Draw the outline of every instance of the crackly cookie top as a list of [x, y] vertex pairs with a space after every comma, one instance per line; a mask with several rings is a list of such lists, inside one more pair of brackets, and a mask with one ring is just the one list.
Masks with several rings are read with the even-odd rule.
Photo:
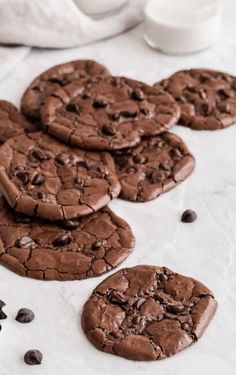
[[141, 141], [141, 136], [148, 135], [156, 135], [172, 127], [177, 121], [179, 117], [179, 109], [173, 98], [160, 87], [156, 88], [147, 85], [141, 82], [122, 77], [108, 77], [106, 78], [98, 78], [88, 81], [86, 85], [78, 85], [78, 83], [73, 83], [62, 88], [49, 97], [42, 108], [42, 121], [47, 131], [64, 142], [87, 149], [108, 150], [120, 149], [137, 145]]
[[60, 143], [41, 132], [24, 134], [10, 139], [0, 148], [0, 188], [2, 193], [10, 204], [15, 210], [32, 216], [36, 216], [51, 220], [60, 220], [73, 218], [89, 214], [105, 206], [110, 200], [118, 195], [120, 191], [120, 186], [115, 174], [113, 158], [107, 153], [100, 153], [88, 152], [78, 149], [70, 148]]
[[139, 145], [134, 148], [130, 148], [123, 150], [116, 151], [113, 155], [115, 163], [117, 176], [121, 185], [121, 197], [129, 201], [144, 202], [155, 198], [167, 191], [173, 188], [188, 177], [192, 172], [195, 166], [195, 160], [185, 144], [179, 137], [171, 133], [166, 132], [154, 137], [144, 138]]
[[104, 280], [94, 291], [84, 307], [82, 315], [82, 326], [86, 335], [93, 345], [100, 350], [133, 360], [160, 360], [171, 356], [193, 344], [200, 338], [216, 312], [217, 303], [212, 292], [200, 282], [192, 278], [180, 275], [164, 267], [148, 266], [137, 266], [137, 267], [121, 270]]
[[21, 108], [23, 112], [28, 116], [32, 118], [40, 118], [40, 111], [41, 107], [44, 103], [48, 95], [52, 94], [55, 90], [68, 84], [71, 82], [77, 81], [81, 84], [85, 81], [90, 77], [105, 76], [109, 75], [108, 69], [104, 66], [92, 60], [78, 60], [70, 62], [64, 63], [53, 67], [43, 73], [36, 78], [32, 82], [23, 95], [21, 103]]
[[165, 90], [167, 92], [171, 94], [179, 105], [181, 110], [181, 116], [179, 121], [180, 125], [186, 126], [196, 130], [214, 130], [224, 128], [229, 126], [236, 122], [236, 78], [226, 73], [204, 69], [193, 69], [180, 71], [169, 78], [157, 84], [162, 86]]
[[94, 276], [97, 276], [114, 268], [126, 258], [132, 250], [134, 243], [134, 238], [130, 227], [125, 221], [117, 216], [107, 207], [100, 210], [100, 211], [76, 220], [67, 220], [53, 223], [16, 213], [8, 207], [4, 199], [0, 197], [0, 263], [4, 265], [13, 271], [23, 276], [47, 280], [70, 280], [83, 279]]
[[17, 109], [13, 104], [9, 102], [4, 100], [0, 100], [0, 145], [4, 144], [6, 140], [17, 135], [21, 134], [25, 132], [32, 132], [37, 130], [36, 125], [30, 123]]

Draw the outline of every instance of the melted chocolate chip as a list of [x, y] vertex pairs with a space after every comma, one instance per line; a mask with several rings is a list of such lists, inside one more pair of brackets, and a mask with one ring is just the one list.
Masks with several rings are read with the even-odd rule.
[[61, 153], [59, 154], [55, 157], [55, 161], [61, 166], [64, 166], [69, 164], [70, 163], [70, 159], [69, 156]]
[[114, 136], [116, 133], [115, 128], [110, 125], [106, 124], [104, 125], [103, 125], [101, 130], [102, 134], [106, 135], [107, 136]]
[[181, 221], [184, 223], [189, 223], [193, 222], [197, 219], [197, 215], [195, 211], [191, 210], [187, 210], [182, 214]]
[[22, 308], [18, 311], [17, 315], [15, 319], [16, 320], [21, 323], [29, 323], [33, 321], [35, 317], [34, 312], [31, 310], [27, 308]]
[[132, 94], [132, 98], [136, 100], [140, 100], [140, 101], [144, 99], [145, 98], [145, 94], [144, 93], [140, 88], [135, 88], [137, 89], [133, 90]]
[[24, 358], [25, 363], [29, 365], [37, 365], [41, 364], [43, 357], [42, 353], [39, 350], [33, 349], [34, 350], [30, 350], [25, 353]]
[[145, 156], [139, 155], [135, 155], [133, 159], [134, 162], [138, 164], [145, 164], [147, 162], [147, 158]]
[[93, 107], [96, 108], [106, 108], [108, 104], [108, 100], [107, 100], [103, 98], [99, 98], [99, 97], [95, 99], [93, 103]]
[[67, 230], [75, 230], [81, 228], [81, 223], [79, 221], [75, 220], [66, 220], [62, 222], [61, 223], [61, 227]]
[[156, 170], [152, 172], [149, 177], [153, 183], [160, 183], [164, 181], [165, 180], [165, 176], [164, 172], [163, 172], [160, 170]]
[[34, 157], [35, 158], [40, 161], [43, 161], [48, 159], [48, 157], [42, 150], [38, 149], [34, 149], [32, 152], [32, 154]]

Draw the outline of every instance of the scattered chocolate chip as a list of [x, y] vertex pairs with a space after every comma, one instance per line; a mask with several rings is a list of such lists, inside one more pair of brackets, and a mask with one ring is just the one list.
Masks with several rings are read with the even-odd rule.
[[103, 242], [98, 240], [96, 240], [92, 245], [92, 250], [96, 250], [95, 251], [102, 247], [103, 246]]
[[67, 154], [63, 154], [62, 153], [58, 154], [55, 158], [56, 163], [60, 165], [60, 166], [64, 166], [69, 164], [70, 162], [70, 158]]
[[193, 222], [197, 219], [197, 215], [195, 211], [191, 210], [187, 210], [182, 214], [181, 221], [184, 223], [189, 223]]
[[29, 365], [37, 365], [41, 364], [43, 357], [42, 353], [38, 350], [34, 349], [35, 350], [30, 350], [25, 353], [24, 358], [25, 363]]
[[42, 161], [47, 160], [48, 158], [48, 157], [42, 150], [38, 149], [34, 149], [32, 152], [32, 154], [37, 160]]
[[116, 133], [115, 128], [110, 125], [106, 124], [102, 126], [101, 131], [103, 135], [110, 136], [114, 136]]
[[80, 187], [82, 187], [84, 183], [84, 180], [79, 177], [75, 177], [74, 179], [74, 183]]
[[43, 184], [44, 180], [44, 176], [40, 174], [36, 174], [33, 178], [32, 182], [31, 183], [32, 185], [39, 186]]
[[18, 224], [28, 224], [32, 222], [32, 218], [28, 216], [21, 214], [17, 214], [17, 216], [15, 218], [15, 222]]
[[27, 248], [33, 245], [34, 244], [35, 244], [32, 238], [28, 236], [24, 236], [20, 238], [15, 241], [14, 246], [20, 248]]
[[140, 113], [141, 113], [146, 116], [148, 116], [150, 112], [148, 108], [143, 107], [141, 108], [140, 109]]
[[139, 88], [135, 88], [137, 89], [133, 90], [132, 94], [132, 98], [136, 100], [140, 100], [140, 101], [144, 99], [145, 97], [144, 92]]
[[31, 310], [27, 308], [21, 308], [18, 312], [16, 317], [15, 320], [21, 323], [29, 323], [33, 321], [35, 317], [34, 312]]
[[68, 103], [66, 107], [66, 109], [68, 112], [75, 113], [79, 113], [79, 106], [77, 104], [73, 103]]
[[16, 176], [24, 185], [27, 184], [27, 183], [29, 179], [28, 174], [29, 173], [25, 172], [21, 171], [23, 172], [18, 172], [17, 171]]
[[97, 97], [95, 100], [94, 98], [93, 107], [98, 109], [100, 108], [104, 108], [107, 107], [108, 103], [108, 102], [109, 101], [104, 98]]
[[133, 157], [133, 161], [138, 164], [145, 164], [147, 162], [147, 158], [144, 156], [140, 155], [136, 155]]
[[137, 115], [137, 111], [135, 110], [136, 111], [132, 110], [128, 110], [128, 109], [126, 110], [122, 110], [121, 112], [121, 116], [125, 117], [126, 118], [135, 118]]
[[87, 162], [83, 160], [79, 160], [78, 162], [77, 160], [77, 165], [80, 167], [82, 167], [87, 170], [89, 170], [89, 166]]
[[165, 283], [167, 280], [168, 279], [166, 275], [162, 273], [160, 273], [156, 275], [158, 281], [162, 283]]
[[68, 234], [64, 234], [66, 235], [63, 235], [57, 238], [52, 241], [53, 246], [58, 247], [68, 245], [72, 242], [72, 237]]
[[139, 309], [146, 301], [146, 299], [141, 297], [141, 298], [138, 299], [135, 303], [136, 304], [134, 304], [137, 309]]
[[75, 230], [81, 228], [81, 223], [79, 221], [75, 220], [65, 220], [61, 222], [61, 227], [67, 230]]
[[41, 200], [44, 200], [46, 197], [45, 193], [41, 192], [38, 192], [37, 194], [37, 198]]
[[140, 323], [141, 321], [141, 317], [139, 316], [135, 316], [134, 318], [133, 316], [132, 322], [135, 326], [136, 325]]
[[82, 98], [86, 100], [87, 99], [91, 98], [91, 93], [87, 92], [84, 92], [82, 96]]
[[177, 314], [183, 312], [185, 308], [183, 305], [167, 305], [166, 308], [167, 312], [174, 314]]
[[120, 116], [120, 114], [118, 113], [110, 113], [109, 116], [111, 119], [111, 120], [115, 121], [119, 120]]

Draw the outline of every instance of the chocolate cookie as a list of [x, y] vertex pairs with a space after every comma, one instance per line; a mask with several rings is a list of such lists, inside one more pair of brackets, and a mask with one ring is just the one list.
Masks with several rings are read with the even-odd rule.
[[25, 132], [32, 132], [37, 130], [35, 125], [32, 124], [27, 121], [25, 117], [21, 114], [13, 104], [9, 102], [4, 100], [0, 100], [0, 145], [1, 145], [6, 142], [5, 141], [14, 136], [21, 134]]
[[162, 88], [157, 89], [140, 82], [126, 78], [118, 77], [109, 77], [107, 78], [98, 78], [80, 86], [76, 83], [63, 87], [46, 100], [45, 104], [42, 108], [42, 121], [47, 131], [64, 142], [87, 149], [108, 150], [120, 149], [137, 145], [141, 141], [141, 136], [158, 134], [172, 127], [177, 121], [179, 117], [179, 108], [171, 96], [164, 92]]
[[120, 186], [115, 173], [113, 158], [107, 153], [95, 153], [69, 147], [58, 142], [47, 135], [40, 132], [18, 136], [10, 139], [0, 148], [0, 190], [7, 200], [10, 206], [14, 208], [17, 212], [21, 212], [31, 216], [36, 216], [51, 220], [61, 220], [74, 218], [92, 213], [105, 206], [113, 198], [117, 197], [120, 191]]
[[165, 132], [159, 136], [143, 139], [139, 145], [134, 148], [130, 148], [114, 152], [114, 157], [116, 168], [116, 173], [121, 185], [121, 198], [131, 201], [142, 202], [154, 199], [163, 193], [168, 191], [176, 186], [190, 175], [195, 166], [195, 160], [182, 140], [177, 136], [171, 133]]
[[193, 69], [178, 72], [169, 78], [160, 83], [163, 88], [174, 97], [181, 109], [180, 125], [183, 125], [191, 128], [195, 130], [215, 130], [224, 128], [236, 123], [236, 78], [224, 73], [205, 69]]
[[100, 350], [133, 360], [160, 360], [171, 356], [195, 343], [202, 335], [216, 312], [217, 303], [212, 292], [200, 282], [192, 278], [180, 275], [164, 267], [144, 266], [137, 267], [121, 270], [106, 279], [96, 288], [83, 309], [82, 318], [82, 327], [89, 341]]
[[90, 77], [104, 76], [108, 76], [109, 72], [106, 67], [94, 61], [88, 60], [78, 60], [55, 66], [48, 70], [43, 73], [35, 79], [33, 81], [27, 89], [22, 97], [21, 106], [22, 111], [28, 116], [32, 118], [40, 118], [40, 109], [44, 102], [47, 96], [53, 93], [57, 89], [64, 86], [71, 82], [77, 81], [81, 83]]
[[83, 279], [100, 275], [114, 268], [126, 258], [131, 252], [134, 245], [134, 238], [131, 230], [128, 224], [123, 220], [117, 216], [107, 207], [100, 210], [100, 211], [74, 221], [64, 221], [56, 223], [47, 222], [36, 219], [20, 214], [16, 214], [8, 207], [3, 198], [0, 198], [0, 263], [20, 275], [38, 279], [49, 280], [68, 280]]

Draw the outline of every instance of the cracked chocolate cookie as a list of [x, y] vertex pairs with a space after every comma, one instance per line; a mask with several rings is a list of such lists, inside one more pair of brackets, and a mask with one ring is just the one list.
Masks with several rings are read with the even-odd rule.
[[193, 172], [195, 165], [195, 159], [181, 139], [173, 133], [166, 132], [157, 136], [143, 139], [139, 145], [134, 148], [129, 148], [125, 150], [120, 150], [113, 153], [116, 169], [117, 176], [121, 185], [121, 192], [120, 197], [126, 200], [138, 202], [143, 202], [151, 200], [168, 191], [176, 186], [187, 178]]
[[134, 245], [134, 238], [130, 226], [122, 219], [117, 216], [107, 207], [104, 208], [97, 212], [90, 215], [73, 221], [69, 220], [51, 223], [20, 214], [16, 214], [13, 210], [8, 207], [4, 199], [0, 197], [0, 263], [15, 272], [23, 276], [39, 279], [48, 280], [70, 280], [83, 279], [100, 275], [112, 269], [122, 262], [131, 252]]
[[44, 103], [48, 95], [53, 94], [53, 92], [59, 88], [64, 86], [72, 82], [76, 81], [81, 84], [85, 81], [90, 77], [105, 76], [109, 75], [108, 69], [104, 66], [94, 61], [90, 60], [78, 60], [55, 66], [48, 70], [43, 73], [35, 79], [33, 81], [27, 89], [23, 95], [21, 102], [21, 106], [22, 112], [26, 115], [31, 118], [40, 118], [40, 111], [41, 107]]
[[82, 318], [82, 327], [89, 341], [99, 350], [134, 360], [160, 360], [171, 356], [195, 343], [202, 335], [216, 312], [217, 303], [212, 292], [200, 282], [192, 278], [180, 275], [164, 267], [146, 266], [145, 265], [121, 270], [104, 280], [93, 292], [83, 309]]
[[14, 208], [16, 212], [21, 212], [31, 216], [37, 216], [45, 219], [54, 220], [61, 220], [74, 218], [92, 213], [107, 205], [111, 199], [117, 197], [120, 191], [120, 185], [115, 174], [114, 163], [112, 157], [107, 153], [98, 153], [85, 151], [75, 148], [71, 148], [58, 142], [47, 135], [39, 132], [21, 135], [10, 139], [0, 148], [0, 190], [7, 200], [10, 206]]
[[171, 94], [179, 105], [181, 110], [181, 116], [178, 124], [189, 127], [195, 130], [215, 130], [224, 128], [236, 123], [236, 78], [224, 73], [205, 69], [192, 69], [190, 70], [179, 71], [169, 78], [157, 84], [158, 88], [160, 84], [165, 90], [165, 91]]
[[170, 128], [177, 122], [180, 113], [178, 106], [170, 95], [164, 92], [162, 88], [154, 88], [143, 83], [126, 78], [118, 77], [109, 77], [107, 78], [97, 78], [88, 82], [87, 85], [80, 85], [73, 83], [62, 88], [49, 97], [42, 108], [42, 121], [46, 130], [52, 135], [58, 138], [62, 141], [85, 149], [106, 150], [120, 149], [137, 145], [141, 141], [141, 136], [154, 135], [158, 134]]
[[21, 134], [25, 132], [32, 132], [37, 130], [36, 125], [30, 123], [26, 119], [17, 109], [13, 104], [9, 102], [4, 100], [0, 100], [0, 145], [4, 144], [5, 141], [14, 136]]

